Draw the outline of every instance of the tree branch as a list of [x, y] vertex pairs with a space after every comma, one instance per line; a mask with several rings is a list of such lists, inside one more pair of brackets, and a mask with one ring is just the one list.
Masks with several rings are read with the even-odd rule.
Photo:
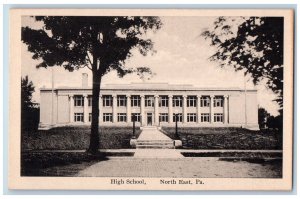
[[[92, 67], [92, 63], [89, 57], [88, 52], [87, 55], [87, 59], [91, 65]], [[91, 70], [93, 69], [87, 65], [86, 66]]]

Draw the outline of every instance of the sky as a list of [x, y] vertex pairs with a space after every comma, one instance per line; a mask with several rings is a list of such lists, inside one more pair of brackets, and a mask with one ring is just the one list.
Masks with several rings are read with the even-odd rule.
[[[101, 84], [127, 84], [133, 82], [145, 82], [177, 84], [191, 84], [198, 87], [220, 88], [237, 87], [244, 89], [244, 81], [247, 80], [246, 87], [248, 89], [258, 89], [258, 103], [260, 107], [264, 107], [268, 112], [274, 115], [278, 115], [278, 107], [277, 103], [273, 101], [276, 97], [271, 90], [267, 89], [264, 81], [258, 85], [254, 86], [249, 75], [245, 77], [242, 71], [236, 73], [230, 65], [223, 68], [219, 67], [217, 63], [209, 61], [209, 57], [216, 52], [215, 47], [210, 46], [208, 41], [205, 40], [200, 34], [212, 25], [216, 17], [161, 17], [163, 25], [161, 29], [154, 33], [149, 33], [145, 36], [154, 42], [154, 49], [156, 53], [151, 53], [146, 56], [140, 55], [137, 50], [133, 50], [133, 55], [130, 59], [126, 61], [126, 67], [149, 67], [156, 75], [149, 80], [142, 80], [135, 74], [131, 74], [121, 78], [117, 77], [116, 72], [113, 71], [103, 76]], [[51, 68], [46, 69], [42, 68], [37, 69], [36, 66], [41, 60], [32, 60], [32, 53], [28, 52], [27, 47], [23, 42], [22, 47], [22, 76], [28, 75], [29, 79], [34, 83], [36, 92], [33, 95], [33, 100], [39, 103], [39, 88], [44, 87], [51, 88]], [[70, 72], [66, 71], [63, 67], [57, 66], [53, 68], [54, 80], [54, 87], [65, 86], [80, 87], [82, 82], [81, 79], [82, 73], [88, 73], [89, 81], [89, 86], [91, 86], [92, 78], [92, 72], [87, 68], [79, 69], [78, 71]], [[27, 26], [37, 29], [41, 28], [43, 24], [41, 22], [37, 22], [31, 17], [24, 16], [22, 19], [22, 26]]]

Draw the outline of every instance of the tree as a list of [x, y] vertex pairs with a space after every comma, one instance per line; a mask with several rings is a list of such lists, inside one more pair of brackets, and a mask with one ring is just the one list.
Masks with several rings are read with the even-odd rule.
[[267, 80], [267, 86], [278, 96], [276, 100], [280, 107], [279, 113], [282, 114], [283, 96], [283, 35], [284, 21], [283, 17], [256, 17], [242, 18], [220, 17], [215, 20], [213, 29], [204, 31], [201, 35], [210, 40], [211, 45], [217, 47], [217, 52], [210, 57], [210, 60], [219, 62], [221, 67], [228, 65], [233, 66], [235, 70], [245, 70], [245, 75], [249, 73], [252, 77], [254, 85], [263, 80]]
[[35, 105], [32, 101], [32, 95], [35, 91], [35, 88], [31, 80], [30, 82], [27, 75], [23, 78], [21, 78], [21, 129], [24, 130], [36, 130], [38, 126], [39, 120], [39, 108], [35, 106]]
[[262, 129], [266, 128], [267, 121], [270, 116], [270, 115], [264, 108], [260, 107], [258, 110], [258, 118], [259, 128]]
[[135, 72], [142, 74], [149, 71], [147, 67], [131, 68], [125, 68], [125, 60], [129, 59], [132, 55], [132, 49], [138, 48], [140, 53], [145, 56], [148, 52], [153, 50], [153, 42], [149, 39], [145, 39], [145, 34], [150, 30], [156, 30], [160, 28], [162, 24], [158, 17], [131, 17], [127, 16], [121, 17], [90, 17], [42, 16], [36, 16], [35, 19], [44, 23], [43, 29], [37, 30], [26, 27], [22, 27], [22, 41], [28, 45], [28, 50], [33, 53], [33, 59], [42, 59], [42, 62], [36, 67], [52, 67], [56, 65], [61, 66], [70, 71], [78, 69], [82, 67], [88, 67], [92, 72], [93, 79], [92, 94], [92, 116], [90, 142], [88, 152], [94, 154], [98, 152], [99, 144], [99, 136], [98, 131], [99, 119], [99, 99], [101, 78], [111, 70], [116, 70], [119, 76], [122, 77], [129, 73]]

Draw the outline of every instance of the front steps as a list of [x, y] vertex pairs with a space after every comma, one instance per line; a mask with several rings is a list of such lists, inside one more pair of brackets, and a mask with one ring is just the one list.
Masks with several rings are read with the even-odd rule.
[[174, 144], [173, 140], [137, 140], [136, 148], [141, 149], [174, 149]]
[[139, 149], [174, 149], [174, 141], [170, 138], [161, 132], [157, 126], [147, 126], [143, 127], [142, 131], [139, 137], [136, 141], [136, 148]]

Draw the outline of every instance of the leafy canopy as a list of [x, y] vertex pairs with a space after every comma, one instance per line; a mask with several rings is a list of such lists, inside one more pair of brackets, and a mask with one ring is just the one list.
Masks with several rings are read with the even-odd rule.
[[23, 77], [25, 78], [21, 78], [21, 100], [22, 108], [30, 108], [33, 104], [32, 99], [32, 95], [35, 91], [35, 88], [32, 82], [28, 78], [28, 76]]
[[37, 30], [26, 27], [22, 27], [22, 41], [28, 45], [28, 50], [33, 53], [33, 59], [37, 59], [42, 58], [42, 62], [37, 67], [45, 67], [60, 65], [71, 72], [81, 67], [88, 67], [98, 75], [102, 76], [111, 70], [116, 70], [120, 77], [128, 73], [135, 72], [140, 72], [149, 71], [144, 67], [136, 69], [125, 68], [125, 60], [131, 57], [133, 48], [137, 48], [142, 55], [146, 55], [149, 51], [153, 50], [153, 42], [149, 39], [145, 39], [144, 36], [150, 29], [155, 31], [161, 27], [162, 23], [158, 17], [104, 17], [94, 16], [90, 17], [80, 16], [36, 16], [35, 19], [44, 23], [43, 29]]
[[201, 35], [210, 40], [211, 45], [217, 47], [217, 52], [210, 57], [210, 60], [219, 62], [221, 67], [228, 65], [233, 66], [237, 70], [244, 70], [246, 74], [251, 74], [254, 85], [263, 80], [267, 80], [267, 85], [278, 97], [276, 100], [281, 108], [283, 101], [283, 25], [284, 21], [282, 17], [256, 17], [242, 18], [220, 17], [215, 20], [213, 29], [205, 31]]

